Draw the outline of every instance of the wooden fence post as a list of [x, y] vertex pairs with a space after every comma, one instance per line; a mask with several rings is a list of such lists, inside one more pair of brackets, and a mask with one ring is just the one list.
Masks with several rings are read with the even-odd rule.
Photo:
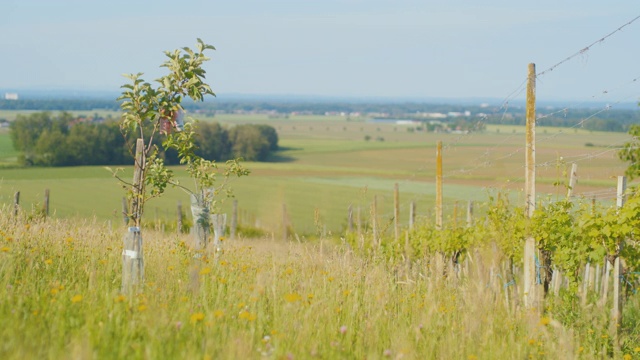
[[[526, 96], [526, 131], [525, 180], [525, 211], [528, 218], [532, 217], [535, 210], [536, 203], [535, 180], [535, 131], [536, 111], [535, 107], [536, 103], [535, 95], [536, 81], [535, 64], [531, 63], [528, 66], [528, 76]], [[537, 245], [534, 237], [529, 235], [525, 240], [524, 253], [524, 306], [528, 308], [537, 308], [539, 299], [538, 288], [536, 273]]]
[[348, 222], [347, 227], [347, 231], [348, 233], [352, 233], [353, 231], [353, 210], [352, 205], [351, 203], [348, 207], [348, 211], [347, 222]]
[[50, 191], [49, 189], [45, 189], [44, 198], [44, 203], [43, 208], [44, 216], [47, 217], [49, 216], [49, 207], [50, 195]]
[[467, 227], [472, 227], [473, 225], [473, 205], [474, 205], [472, 200], [471, 199], [468, 203], [467, 210]]
[[14, 217], [17, 217], [19, 212], [19, 211], [20, 191], [17, 191], [14, 195]]

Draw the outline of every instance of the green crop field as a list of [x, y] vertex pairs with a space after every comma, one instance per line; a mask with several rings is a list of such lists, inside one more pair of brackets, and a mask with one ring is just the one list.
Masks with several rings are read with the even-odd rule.
[[[341, 117], [312, 116], [281, 118], [270, 118], [265, 115], [219, 115], [203, 121], [215, 120], [230, 126], [247, 122], [271, 124], [278, 131], [281, 150], [274, 155], [271, 162], [245, 164], [253, 173], [248, 177], [235, 180], [231, 183], [245, 223], [272, 231], [280, 230], [285, 204], [289, 224], [299, 234], [311, 234], [321, 231], [339, 232], [346, 226], [347, 208], [351, 206], [368, 215], [374, 196], [378, 196], [379, 212], [386, 219], [393, 218], [393, 186], [400, 184], [401, 221], [407, 221], [409, 203], [416, 202], [419, 216], [426, 217], [433, 213], [435, 193], [435, 148], [438, 141], [443, 141], [445, 211], [452, 214], [455, 202], [466, 204], [470, 199], [481, 204], [498, 191], [511, 192], [513, 201], [518, 201], [524, 175], [524, 142], [523, 127], [489, 125], [485, 132], [465, 134], [427, 133], [409, 130], [410, 126], [369, 122]], [[103, 167], [41, 168], [5, 168], [15, 164], [18, 154], [11, 146], [9, 134], [0, 131], [0, 164], [5, 167], [0, 170], [0, 204], [11, 204], [16, 190], [21, 192], [21, 206], [30, 211], [42, 206], [44, 189], [51, 190], [50, 211], [57, 217], [95, 217], [119, 225], [121, 200], [124, 193], [116, 181]], [[626, 166], [616, 158], [616, 149], [630, 137], [622, 133], [595, 133], [579, 129], [546, 128], [539, 127], [537, 141], [537, 177], [539, 193], [563, 196], [567, 189], [552, 184], [565, 181], [570, 163], [576, 161], [579, 165], [579, 181], [574, 193], [588, 195], [597, 192], [605, 192], [615, 186], [614, 177], [623, 173]], [[189, 199], [185, 192], [172, 187], [163, 198], [151, 200], [146, 210], [146, 221], [174, 221], [178, 200], [187, 207]], [[179, 180], [186, 185], [189, 181], [179, 168], [174, 168]], [[222, 211], [230, 211], [230, 201], [225, 201]]]

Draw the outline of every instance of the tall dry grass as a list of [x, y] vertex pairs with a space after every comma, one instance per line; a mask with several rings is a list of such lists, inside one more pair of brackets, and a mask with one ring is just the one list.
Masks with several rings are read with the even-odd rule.
[[[424, 258], [411, 263], [359, 256], [338, 241], [330, 240], [307, 243], [277, 241], [270, 238], [226, 241], [224, 253], [219, 258], [198, 257], [189, 247], [189, 235], [169, 235], [148, 230], [142, 231], [145, 244], [145, 282], [139, 293], [127, 294], [120, 293], [123, 229], [114, 229], [98, 221], [13, 218], [6, 207], [0, 217], [0, 359], [56, 358], [231, 359], [271, 358], [278, 359], [489, 359], [566, 358], [638, 357], [631, 338], [622, 350], [616, 350], [607, 330], [606, 309], [576, 309], [570, 300], [549, 300], [545, 314], [527, 311], [506, 300], [504, 283], [489, 277], [492, 255], [472, 256], [459, 276], [430, 271]], [[639, 307], [630, 301], [626, 311], [633, 315]]]

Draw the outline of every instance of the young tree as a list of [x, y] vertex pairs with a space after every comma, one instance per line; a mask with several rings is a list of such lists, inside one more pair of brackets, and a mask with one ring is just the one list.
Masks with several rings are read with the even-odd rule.
[[[209, 85], [204, 82], [206, 73], [202, 66], [209, 59], [203, 52], [216, 49], [198, 39], [195, 51], [187, 47], [165, 53], [168, 59], [160, 66], [168, 69], [168, 74], [156, 80], [156, 87], [141, 78], [142, 73], [125, 75], [132, 83], [121, 86], [124, 90], [119, 100], [123, 100], [121, 107], [124, 113], [120, 125], [121, 130], [130, 146], [130, 152], [135, 155], [136, 172], [132, 183], [126, 182], [118, 176], [119, 168], [113, 174], [119, 179], [127, 190], [129, 203], [129, 217], [134, 226], [140, 227], [145, 203], [152, 198], [162, 195], [168, 185], [177, 185], [191, 193], [200, 194], [204, 189], [212, 186], [216, 178], [217, 164], [195, 155], [194, 133], [190, 124], [182, 124], [183, 109], [181, 103], [184, 98], [188, 97], [195, 101], [202, 101], [206, 95], [215, 96]], [[181, 164], [185, 164], [188, 171], [195, 181], [196, 189], [190, 190], [174, 181], [172, 171], [166, 168], [164, 162], [154, 141], [158, 136], [167, 135], [163, 145], [166, 149], [172, 148], [177, 150]], [[241, 168], [237, 161], [231, 161], [223, 174], [226, 179], [233, 174], [240, 176], [248, 173], [245, 169]], [[135, 153], [133, 147], [136, 143]]]

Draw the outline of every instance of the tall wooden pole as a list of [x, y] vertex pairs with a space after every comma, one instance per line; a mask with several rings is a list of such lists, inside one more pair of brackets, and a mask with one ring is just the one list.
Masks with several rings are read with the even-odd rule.
[[[620, 295], [620, 290], [622, 267], [620, 256], [619, 255], [614, 259], [613, 276], [613, 295], [612, 322], [612, 326], [615, 330], [617, 336], [617, 329], [622, 323], [622, 298]], [[618, 210], [624, 206], [626, 199], [625, 195], [627, 184], [626, 176], [618, 176], [617, 191], [617, 198], [616, 203]]]
[[473, 202], [471, 199], [468, 203], [467, 210], [467, 220], [466, 218], [467, 223], [467, 227], [472, 227], [473, 225]]
[[443, 207], [442, 184], [442, 141], [438, 141], [437, 145], [436, 158], [436, 229], [441, 230], [443, 225]]
[[[535, 64], [531, 63], [528, 66], [528, 76], [526, 96], [526, 145], [525, 166], [526, 170], [525, 177], [525, 212], [527, 217], [531, 218], [535, 210], [535, 130], [536, 112], [535, 110], [536, 96], [535, 92], [536, 84]], [[534, 308], [538, 306], [537, 301], [538, 299], [536, 279], [536, 255], [537, 247], [536, 241], [533, 236], [528, 236], [525, 241], [524, 254], [524, 303], [525, 307]]]

